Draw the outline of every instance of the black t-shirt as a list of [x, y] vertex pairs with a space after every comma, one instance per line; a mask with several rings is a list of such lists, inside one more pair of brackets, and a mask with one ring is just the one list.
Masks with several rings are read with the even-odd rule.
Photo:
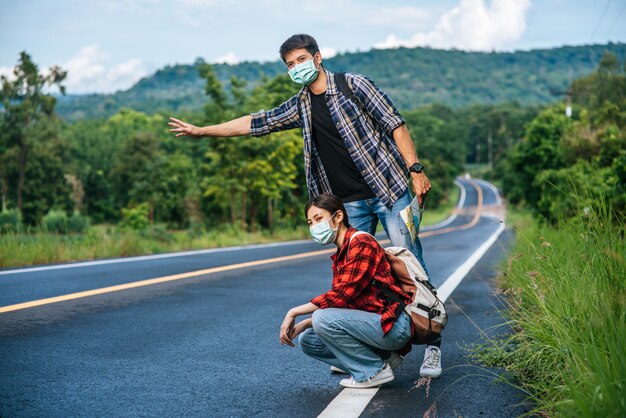
[[356, 166], [348, 150], [333, 121], [328, 107], [325, 100], [325, 93], [316, 95], [311, 92], [312, 116], [312, 137], [330, 184], [333, 194], [337, 195], [344, 202], [356, 201], [376, 197]]

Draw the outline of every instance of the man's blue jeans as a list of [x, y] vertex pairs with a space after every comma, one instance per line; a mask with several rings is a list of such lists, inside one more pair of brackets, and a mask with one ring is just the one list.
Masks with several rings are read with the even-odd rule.
[[390, 240], [392, 245], [407, 248], [413, 253], [420, 263], [429, 277], [428, 271], [423, 260], [422, 247], [419, 237], [413, 242], [410, 234], [406, 225], [400, 217], [400, 211], [409, 205], [412, 200], [408, 190], [398, 199], [390, 209], [380, 202], [380, 198], [374, 198], [344, 203], [350, 223], [355, 229], [367, 232], [374, 235], [379, 221], [380, 220], [385, 231]]
[[356, 381], [361, 382], [374, 377], [384, 366], [385, 362], [382, 358], [388, 358], [392, 351], [398, 350], [406, 345], [411, 337], [411, 322], [407, 313], [403, 312], [394, 324], [393, 328], [385, 336], [381, 327], [381, 315], [360, 310], [333, 308], [315, 310], [312, 316], [312, 329], [305, 330], [299, 337], [299, 343], [304, 353], [311, 357], [349, 372]]

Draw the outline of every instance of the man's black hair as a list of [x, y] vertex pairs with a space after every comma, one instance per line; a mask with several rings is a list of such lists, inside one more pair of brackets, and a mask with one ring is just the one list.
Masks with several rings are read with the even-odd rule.
[[320, 50], [316, 41], [312, 36], [305, 34], [296, 34], [287, 39], [281, 46], [279, 50], [280, 56], [284, 63], [285, 61], [285, 57], [287, 53], [294, 50], [303, 48], [307, 50], [311, 55], [315, 55]]
[[331, 215], [338, 211], [343, 212], [344, 217], [342, 222], [346, 227], [350, 227], [348, 215], [343, 203], [336, 195], [331, 194], [327, 193], [323, 193], [309, 200], [305, 207], [304, 212], [305, 218], [307, 217], [308, 211], [312, 206], [328, 211]]

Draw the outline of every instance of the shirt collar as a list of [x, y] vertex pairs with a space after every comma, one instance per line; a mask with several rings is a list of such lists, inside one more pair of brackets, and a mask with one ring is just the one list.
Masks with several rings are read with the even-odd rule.
[[[340, 92], [335, 82], [334, 73], [331, 72], [322, 67], [322, 71], [324, 71], [326, 78], [326, 91], [325, 95], [336, 95]], [[308, 86], [304, 86], [300, 91], [298, 95], [300, 99], [309, 94], [310, 90]]]

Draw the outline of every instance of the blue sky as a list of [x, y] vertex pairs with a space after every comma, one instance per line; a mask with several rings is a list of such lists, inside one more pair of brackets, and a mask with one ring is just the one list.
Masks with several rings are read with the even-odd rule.
[[272, 61], [278, 59], [277, 49], [285, 39], [295, 33], [308, 33], [316, 37], [325, 57], [340, 52], [409, 46], [427, 46], [450, 49], [506, 51], [609, 42], [626, 42], [626, 0], [441, 0], [437, 1], [409, 0], [239, 0], [0, 0], [0, 73], [7, 74], [16, 63], [20, 51], [26, 50], [43, 69], [57, 63], [69, 72], [66, 84], [69, 93], [110, 92], [128, 88], [141, 78], [168, 64], [191, 63], [199, 56], [210, 62]]

